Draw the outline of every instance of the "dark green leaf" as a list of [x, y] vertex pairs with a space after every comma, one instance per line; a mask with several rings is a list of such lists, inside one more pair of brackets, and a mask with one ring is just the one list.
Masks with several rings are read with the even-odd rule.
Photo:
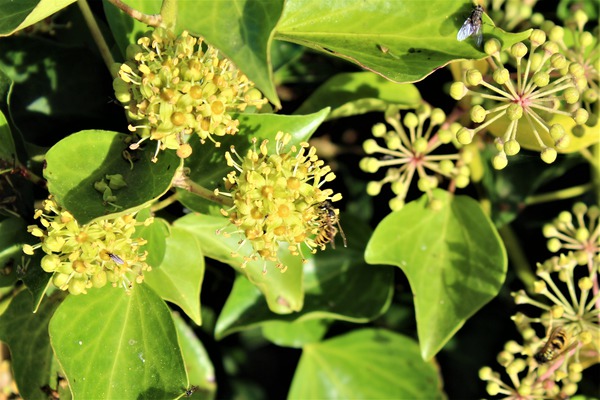
[[57, 310], [50, 322], [49, 331], [53, 349], [64, 370], [75, 399], [79, 398], [88, 399], [96, 398], [109, 399], [173, 398], [181, 394], [188, 382], [174, 324], [168, 307], [146, 284], [135, 285], [128, 295], [122, 288], [104, 287], [82, 296], [69, 296]]
[[[60, 141], [49, 150], [46, 157], [47, 165], [43, 175], [48, 181], [48, 189], [55, 197], [59, 204], [71, 212], [81, 225], [95, 218], [102, 217], [108, 214], [120, 214], [141, 209], [167, 191], [174, 175], [181, 162], [173, 151], [164, 151], [159, 154], [157, 164], [151, 161], [155, 148], [134, 151], [128, 150], [140, 159], [132, 164], [123, 157], [122, 152], [128, 148], [126, 141], [131, 136], [115, 132], [94, 130], [85, 130], [72, 135]], [[118, 199], [111, 204], [103, 201], [103, 194], [94, 188], [94, 183], [103, 180], [107, 174], [122, 174], [127, 186], [112, 192]]]
[[191, 398], [211, 400], [215, 398], [216, 387], [214, 367], [204, 347], [193, 331], [177, 313], [173, 315], [182, 351], [185, 364], [189, 379], [189, 383], [188, 390], [196, 386], [196, 390]]
[[[303, 45], [328, 54], [345, 59], [395, 82], [413, 82], [422, 79], [441, 67], [456, 59], [480, 59], [488, 56], [471, 40], [456, 41], [456, 34], [474, 7], [471, 0], [454, 1], [442, 0], [417, 1], [411, 0], [373, 0], [369, 1], [339, 0], [332, 2], [324, 2], [320, 0], [290, 0], [285, 2], [284, 12], [276, 28], [275, 38]], [[494, 27], [490, 19], [484, 15], [483, 22], [484, 41], [493, 37], [499, 39], [505, 47], [527, 38], [530, 32], [511, 34]]]
[[287, 399], [424, 399], [431, 400], [444, 398], [439, 379], [436, 365], [431, 362], [424, 362], [419, 357], [419, 345], [412, 339], [389, 331], [378, 329], [362, 329], [319, 343], [313, 343], [305, 346]]
[[329, 326], [329, 321], [322, 319], [314, 319], [312, 320], [288, 322], [282, 321], [275, 321], [263, 323], [262, 328], [263, 336], [279, 346], [299, 348], [308, 343], [319, 342], [325, 334]]
[[[303, 279], [302, 286], [305, 292], [304, 306], [300, 312], [288, 315], [276, 315], [269, 311], [257, 290], [242, 278], [237, 279], [230, 295], [219, 317], [215, 331], [217, 338], [271, 321], [304, 321], [312, 319], [335, 319], [356, 322], [367, 322], [382, 314], [389, 307], [393, 290], [393, 270], [389, 267], [371, 268], [365, 264], [362, 256], [364, 247], [370, 235], [370, 229], [358, 221], [341, 219], [348, 239], [349, 248], [342, 247], [340, 241], [336, 250], [328, 249], [308, 258], [308, 263], [303, 266]], [[290, 267], [284, 275], [290, 273]]]
[[48, 334], [48, 323], [55, 310], [60, 304], [61, 296], [53, 296], [45, 299], [41, 306], [34, 315], [33, 310], [33, 304], [31, 296], [27, 291], [22, 291], [13, 300], [4, 314], [0, 316], [0, 340], [7, 343], [11, 351], [13, 372], [21, 396], [26, 399], [33, 399], [46, 400], [47, 396], [40, 388], [57, 378], [51, 375], [52, 351]]
[[[162, 261], [159, 265], [153, 265], [153, 269], [144, 275], [146, 281], [151, 288], [164, 299], [178, 305], [197, 325], [201, 325], [200, 304], [200, 292], [204, 274], [204, 259], [200, 243], [196, 237], [187, 231], [177, 227], [172, 227], [170, 236], [166, 238], [166, 252]], [[150, 246], [147, 251], [152, 251]]]
[[0, 0], [0, 10], [2, 10], [0, 17], [0, 36], [4, 36], [9, 35], [15, 31], [31, 25], [53, 14], [57, 11], [76, 1], [77, 0], [21, 0], [17, 1], [9, 0]]
[[370, 72], [361, 72], [357, 73], [341, 73], [333, 77], [323, 84], [296, 110], [296, 114], [306, 114], [330, 106], [332, 110], [327, 119], [332, 119], [362, 114], [374, 111], [384, 111], [389, 104], [395, 104], [401, 107], [412, 108], [416, 107], [421, 101], [420, 93], [416, 87], [409, 84], [399, 85]]
[[428, 198], [425, 194], [420, 200], [411, 202], [399, 211], [391, 213], [378, 225], [366, 249], [365, 259], [370, 263], [395, 265], [402, 269], [408, 278], [414, 297], [418, 333], [422, 357], [428, 361], [439, 351], [465, 322], [471, 316], [498, 293], [505, 278], [507, 266], [506, 252], [497, 232], [476, 201], [469, 197], [453, 195], [438, 189], [433, 195], [442, 202], [441, 210], [433, 210], [428, 207]]
[[33, 238], [27, 233], [27, 229], [24, 221], [17, 218], [8, 218], [0, 221], [0, 287], [13, 285], [18, 278], [25, 271], [18, 271], [19, 267], [22, 269], [23, 259], [26, 258], [22, 250], [23, 244], [27, 243]]
[[[211, 143], [201, 144], [197, 137], [193, 137], [190, 143], [193, 149], [192, 156], [186, 159], [185, 165], [190, 171], [189, 176], [191, 180], [212, 191], [216, 188], [223, 189], [223, 178], [234, 168], [227, 166], [224, 155], [233, 144], [239, 154], [246, 154], [247, 150], [253, 146], [252, 139], [256, 137], [260, 141], [269, 140], [269, 150], [274, 151], [276, 134], [281, 131], [291, 134], [290, 146], [308, 140], [327, 116], [330, 108], [326, 108], [312, 114], [295, 116], [268, 114], [243, 114], [239, 116], [240, 126], [240, 132], [233, 136], [226, 136], [219, 139], [221, 146], [215, 149]], [[212, 207], [218, 209], [214, 204], [187, 191], [178, 188], [178, 198], [185, 206], [195, 211], [207, 213]]]

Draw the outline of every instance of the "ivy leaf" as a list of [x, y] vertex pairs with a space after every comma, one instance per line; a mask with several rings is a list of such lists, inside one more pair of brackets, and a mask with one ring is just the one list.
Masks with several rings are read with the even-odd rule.
[[411, 338], [382, 329], [362, 329], [318, 343], [305, 344], [287, 399], [336, 399], [353, 398], [376, 399], [441, 399], [445, 397], [441, 390], [437, 368], [434, 363], [420, 360], [418, 344]]
[[[264, 262], [260, 260], [249, 261], [244, 269], [240, 267], [244, 259], [240, 256], [235, 257], [231, 253], [235, 251], [240, 254], [247, 254], [251, 252], [249, 242], [240, 248], [238, 235], [233, 235], [227, 238], [222, 235], [217, 235], [216, 231], [225, 227], [228, 223], [227, 218], [204, 215], [191, 214], [178, 219], [174, 226], [185, 230], [194, 235], [200, 243], [204, 255], [228, 264], [245, 276], [251, 286], [255, 286], [264, 294], [271, 312], [285, 314], [300, 310], [303, 306], [304, 296], [302, 289], [302, 277], [303, 271], [302, 262], [299, 257], [291, 256], [286, 249], [282, 249], [279, 254], [281, 262], [287, 267], [286, 273], [280, 273], [275, 262]], [[268, 272], [263, 274], [263, 267]]]
[[428, 199], [426, 195], [408, 204], [400, 210], [389, 214], [377, 227], [367, 246], [365, 258], [369, 264], [390, 264], [401, 268], [408, 278], [414, 296], [418, 335], [423, 359], [429, 360], [442, 348], [466, 320], [490, 300], [496, 296], [505, 278], [507, 267], [506, 253], [498, 233], [477, 202], [470, 197], [453, 195], [438, 189], [433, 195], [443, 204], [439, 210], [433, 210], [428, 207]]
[[176, 312], [173, 317], [177, 331], [186, 368], [189, 378], [189, 385], [187, 389], [194, 387], [198, 388], [191, 397], [193, 398], [210, 400], [215, 398], [216, 390], [215, 374], [214, 368], [206, 350], [193, 331]]
[[2, 11], [2, 17], [0, 17], [0, 37], [10, 35], [16, 31], [23, 29], [49, 16], [75, 2], [77, 0], [21, 0], [17, 1], [7, 0], [0, 0], [0, 8]]
[[285, 321], [272, 321], [261, 324], [263, 336], [276, 345], [288, 347], [299, 348], [308, 343], [319, 342], [325, 334], [330, 324], [328, 320], [322, 319], [311, 319], [313, 320], [287, 322]]
[[0, 253], [0, 282], [0, 287], [12, 286], [16, 281], [22, 272], [17, 270], [25, 256], [22, 250], [23, 244], [28, 243], [32, 238], [27, 232], [27, 228], [24, 221], [19, 218], [11, 217], [0, 221], [0, 249], [3, 249]]
[[[224, 155], [233, 144], [237, 153], [243, 155], [253, 146], [252, 140], [255, 136], [259, 141], [269, 140], [268, 150], [275, 152], [275, 136], [280, 130], [293, 136], [288, 146], [300, 144], [298, 143], [307, 141], [329, 114], [329, 108], [325, 108], [312, 114], [295, 116], [268, 114], [245, 114], [239, 115], [240, 127], [238, 134], [219, 138], [221, 146], [208, 152], [206, 146], [213, 146], [209, 143], [201, 144], [197, 137], [193, 137], [190, 142], [193, 150], [192, 156], [185, 160], [185, 166], [190, 172], [188, 176], [194, 182], [210, 190], [217, 188], [224, 190], [223, 179], [233, 168], [226, 165]], [[181, 203], [192, 210], [205, 213], [215, 209], [217, 214], [220, 207], [215, 207], [214, 204], [183, 189], [178, 189], [178, 198]]]
[[145, 280], [152, 289], [165, 300], [178, 305], [197, 325], [201, 325], [200, 304], [200, 292], [204, 274], [204, 259], [200, 243], [196, 237], [187, 231], [177, 227], [172, 227], [170, 236], [166, 238], [166, 251], [162, 262], [144, 275]]
[[171, 313], [165, 303], [145, 284], [135, 285], [128, 295], [122, 288], [114, 288], [109, 285], [82, 296], [69, 296], [56, 311], [50, 322], [49, 330], [52, 347], [65, 373], [73, 394], [74, 398], [132, 399], [177, 397], [187, 385], [187, 377]]
[[[151, 161], [155, 148], [135, 151], [128, 150], [127, 141], [131, 136], [115, 132], [96, 130], [86, 130], [71, 135], [55, 144], [46, 155], [47, 166], [44, 171], [44, 176], [48, 181], [48, 188], [60, 205], [70, 211], [80, 224], [85, 224], [96, 218], [103, 217], [109, 214], [113, 216], [129, 213], [144, 208], [167, 191], [170, 187], [171, 181], [181, 161], [172, 151], [161, 151], [155, 164]], [[106, 179], [106, 175], [121, 174], [128, 185], [113, 192], [117, 199], [111, 202], [103, 201], [103, 194], [94, 188], [95, 183]], [[136, 162], [131, 163], [122, 156], [125, 149], [134, 157], [140, 157]]]
[[421, 97], [417, 88], [411, 84], [399, 85], [371, 72], [357, 72], [353, 73], [340, 73], [331, 78], [314, 91], [308, 99], [296, 110], [295, 114], [306, 114], [330, 106], [332, 110], [327, 119], [332, 119], [364, 114], [368, 112], [379, 111], [385, 111], [389, 104], [395, 104], [403, 108], [414, 108], [420, 103]]
[[[488, 56], [470, 40], [460, 42], [456, 40], [456, 34], [474, 7], [471, 0], [454, 1], [442, 0], [417, 1], [411, 0], [397, 0], [365, 1], [343, 0], [324, 2], [320, 0], [290, 0], [285, 2], [284, 10], [275, 32], [275, 38], [299, 44], [349, 61], [395, 82], [414, 82], [422, 79], [455, 59], [480, 59]], [[500, 40], [505, 47], [529, 37], [529, 31], [516, 34], [507, 33], [495, 27], [489, 17], [483, 16], [484, 41], [493, 37]]]
[[47, 332], [49, 321], [62, 299], [62, 294], [46, 298], [37, 312], [33, 313], [33, 304], [31, 295], [26, 291], [21, 291], [12, 301], [5, 313], [0, 316], [0, 340], [8, 344], [12, 357], [12, 367], [14, 375], [20, 394], [23, 398], [37, 400], [47, 400], [47, 395], [40, 389], [56, 378], [51, 376], [52, 350]]
[[[307, 257], [307, 262], [303, 267], [303, 278], [302, 287], [305, 292], [304, 306], [298, 312], [287, 315], [275, 315], [267, 309], [258, 291], [242, 278], [236, 279], [233, 288], [217, 321], [215, 332], [216, 337], [220, 338], [235, 332], [254, 327], [273, 321], [305, 321], [315, 319], [333, 319], [357, 322], [368, 322], [385, 312], [389, 306], [393, 290], [393, 269], [388, 267], [370, 268], [365, 264], [362, 256], [364, 247], [371, 233], [368, 227], [357, 221], [341, 219], [348, 239], [349, 248], [343, 248], [339, 242], [336, 250], [330, 249]], [[288, 341], [299, 341], [303, 338], [288, 338]], [[290, 273], [290, 267], [284, 275]]]

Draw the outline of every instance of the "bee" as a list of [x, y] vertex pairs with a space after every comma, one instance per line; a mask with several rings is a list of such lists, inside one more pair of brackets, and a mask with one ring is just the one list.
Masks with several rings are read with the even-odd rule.
[[335, 243], [334, 239], [338, 232], [339, 232], [343, 240], [344, 247], [347, 247], [347, 242], [346, 237], [340, 225], [339, 216], [330, 201], [326, 200], [318, 205], [318, 214], [319, 232], [314, 241], [319, 246], [323, 249], [325, 248], [326, 244], [331, 243], [333, 249], [335, 249]]
[[568, 336], [566, 331], [562, 327], [558, 327], [553, 329], [547, 341], [544, 345], [534, 356], [536, 361], [541, 364], [549, 362], [555, 359], [563, 353], [568, 340]]
[[457, 40], [462, 41], [466, 39], [471, 36], [475, 37], [476, 44], [480, 48], [483, 40], [482, 27], [482, 20], [483, 8], [481, 5], [477, 5], [472, 11], [469, 17], [465, 21], [460, 29], [457, 34]]

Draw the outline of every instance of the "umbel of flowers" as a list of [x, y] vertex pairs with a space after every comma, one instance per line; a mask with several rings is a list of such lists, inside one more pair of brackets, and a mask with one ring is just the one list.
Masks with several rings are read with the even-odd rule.
[[[238, 233], [244, 236], [239, 248], [247, 242], [251, 244], [252, 252], [243, 256], [243, 267], [251, 260], [275, 261], [282, 272], [287, 268], [279, 260], [278, 252], [281, 243], [286, 243], [288, 251], [295, 256], [302, 256], [302, 244], [306, 245], [312, 253], [325, 246], [315, 241], [315, 237], [322, 233], [324, 221], [321, 206], [326, 201], [334, 202], [341, 199], [341, 195], [322, 187], [334, 179], [335, 175], [316, 154], [316, 149], [304, 142], [297, 145], [288, 146], [292, 135], [277, 132], [274, 152], [269, 151], [267, 139], [257, 147], [257, 140], [253, 138], [253, 145], [245, 155], [239, 155], [233, 146], [226, 154], [227, 164], [234, 168], [225, 178], [227, 186], [231, 188], [229, 194], [233, 200], [233, 205], [230, 209], [221, 211], [237, 229], [233, 232], [222, 232], [227, 235]], [[336, 215], [340, 210], [334, 209]]]
[[447, 124], [444, 111], [424, 104], [414, 112], [406, 113], [401, 124], [399, 110], [393, 107], [388, 109], [385, 116], [386, 121], [394, 129], [389, 131], [384, 123], [375, 124], [372, 129], [373, 136], [385, 142], [385, 146], [380, 145], [376, 139], [367, 139], [362, 146], [368, 155], [377, 155], [377, 157], [369, 156], [360, 160], [360, 168], [365, 172], [374, 173], [386, 167], [386, 175], [382, 180], [368, 182], [367, 194], [374, 196], [378, 195], [385, 184], [391, 184], [391, 188], [396, 196], [389, 203], [391, 210], [397, 210], [402, 208], [413, 179], [417, 180], [419, 190], [427, 194], [432, 199], [432, 192], [438, 185], [441, 177], [452, 179], [456, 187], [462, 188], [468, 186], [470, 174], [469, 164], [473, 158], [470, 151], [453, 152], [444, 155], [439, 147], [451, 143], [458, 148], [463, 147], [454, 140], [456, 131], [460, 128], [459, 124]]
[[[87, 293], [87, 289], [94, 287], [99, 288], [109, 283], [116, 287], [122, 287], [128, 291], [134, 284], [143, 282], [143, 272], [152, 269], [145, 263], [146, 252], [141, 253], [139, 248], [147, 242], [141, 238], [133, 238], [137, 223], [133, 215], [126, 215], [112, 219], [97, 220], [81, 226], [70, 213], [62, 208], [51, 197], [43, 202], [42, 209], [36, 210], [34, 217], [39, 220], [42, 227], [32, 224], [27, 230], [34, 236], [40, 238], [41, 242], [35, 245], [25, 245], [23, 251], [31, 256], [40, 247], [45, 254], [41, 261], [41, 267], [45, 271], [53, 274], [52, 281], [55, 286], [72, 294]], [[150, 218], [144, 223], [151, 223]]]
[[[557, 150], [566, 149], [570, 143], [570, 136], [564, 123], [560, 122], [560, 117], [572, 119], [579, 127], [587, 122], [590, 113], [580, 106], [580, 92], [577, 86], [577, 81], [584, 76], [585, 71], [579, 63], [569, 61], [559, 51], [559, 46], [554, 42], [546, 40], [546, 34], [541, 30], [533, 30], [527, 43], [519, 42], [510, 47], [508, 51], [509, 58], [514, 61], [514, 68], [503, 63], [500, 41], [493, 39], [488, 40], [484, 46], [492, 70], [490, 76], [485, 76], [477, 69], [468, 70], [465, 75], [465, 82], [455, 82], [451, 87], [451, 96], [458, 101], [467, 95], [479, 97], [485, 101], [482, 105], [475, 105], [471, 110], [471, 121], [482, 124], [473, 129], [463, 128], [458, 131], [457, 138], [460, 143], [466, 144], [471, 143], [474, 135], [504, 118], [508, 123], [503, 135], [496, 139], [497, 154], [492, 161], [496, 169], [505, 168], [508, 162], [507, 156], [517, 155], [521, 148], [519, 134], [531, 136], [537, 147], [541, 148], [541, 157], [544, 162], [551, 163], [557, 158]], [[467, 86], [482, 88], [482, 91], [467, 88]]]
[[211, 46], [204, 46], [202, 39], [191, 36], [185, 31], [178, 36], [163, 28], [157, 28], [142, 37], [127, 48], [127, 61], [119, 66], [118, 75], [112, 83], [118, 100], [125, 105], [128, 118], [132, 123], [129, 128], [142, 138], [130, 148], [136, 149], [142, 141], [149, 139], [157, 142], [156, 155], [159, 150], [176, 149], [179, 157], [186, 158], [191, 154], [191, 147], [187, 142], [191, 135], [197, 134], [203, 143], [207, 138], [219, 145], [215, 137], [235, 134], [238, 130], [238, 122], [229, 113], [236, 111], [242, 111], [249, 105], [260, 107], [266, 103], [259, 91], [253, 88], [253, 83], [227, 59], [219, 57], [217, 50]]
[[[599, 287], [600, 265], [600, 211], [597, 206], [588, 207], [582, 203], [576, 203], [572, 212], [562, 212], [551, 224], [547, 224], [543, 230], [545, 236], [549, 238], [548, 247], [552, 252], [566, 251], [537, 265], [537, 280], [533, 285], [533, 296], [522, 290], [513, 294], [516, 304], [526, 304], [541, 310], [541, 317], [530, 317], [519, 312], [513, 318], [524, 339], [523, 346], [511, 340], [498, 356], [498, 361], [505, 369], [510, 381], [505, 383], [500, 374], [487, 367], [480, 369], [480, 378], [486, 381], [488, 394], [495, 396], [501, 394], [508, 398], [519, 399], [566, 398], [575, 394], [584, 369], [600, 362], [600, 291]], [[543, 335], [539, 335], [531, 324], [542, 324]]]

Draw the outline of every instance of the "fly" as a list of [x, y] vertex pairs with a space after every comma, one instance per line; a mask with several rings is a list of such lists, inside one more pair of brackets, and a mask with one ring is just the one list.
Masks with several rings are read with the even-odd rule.
[[483, 40], [482, 27], [482, 22], [483, 8], [481, 5], [477, 5], [472, 11], [469, 17], [465, 21], [460, 29], [457, 34], [457, 40], [462, 41], [466, 39], [471, 36], [473, 36], [475, 40], [478, 47], [482, 47], [481, 46]]

